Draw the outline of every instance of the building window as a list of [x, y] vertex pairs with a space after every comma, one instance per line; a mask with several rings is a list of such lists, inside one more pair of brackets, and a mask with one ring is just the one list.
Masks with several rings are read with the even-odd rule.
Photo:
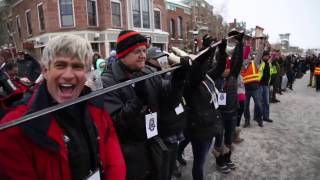
[[131, 1], [133, 2], [132, 6], [133, 18], [133, 23], [134, 27], [141, 27], [141, 21], [140, 6], [140, 0], [135, 0]]
[[179, 16], [177, 20], [178, 30], [178, 36], [179, 38], [183, 38], [183, 21], [182, 17]]
[[31, 11], [29, 10], [28, 9], [25, 13], [26, 17], [27, 29], [28, 35], [32, 35], [32, 26], [31, 21], [32, 23], [31, 16]]
[[95, 52], [99, 53], [100, 52], [99, 43], [91, 43], [91, 45], [93, 52]]
[[112, 14], [112, 25], [114, 26], [121, 27], [121, 4], [122, 3], [113, 1], [111, 2]]
[[70, 27], [74, 26], [73, 8], [73, 1], [71, 0], [59, 0], [60, 16], [61, 23], [61, 27]]
[[11, 33], [13, 32], [13, 28], [12, 25], [13, 27], [12, 20], [8, 20], [10, 21], [6, 21], [8, 22], [6, 23], [8, 32]]
[[38, 15], [39, 25], [40, 31], [44, 31], [45, 29], [45, 24], [44, 15], [43, 8], [43, 4], [39, 4], [37, 7], [38, 11]]
[[170, 33], [172, 38], [175, 38], [175, 21], [172, 19], [170, 19], [170, 25], [169, 23]]
[[16, 25], [18, 34], [20, 38], [22, 37], [21, 34], [21, 24], [20, 17], [18, 16], [16, 16]]
[[154, 10], [154, 23], [155, 29], [161, 29], [161, 14], [160, 10]]
[[132, 3], [133, 21], [133, 23], [134, 27], [141, 28], [141, 26], [142, 24], [142, 28], [150, 28], [150, 0], [133, 0]]
[[114, 49], [115, 51], [116, 47], [116, 42], [110, 42], [109, 45], [110, 45], [110, 49], [113, 50]]
[[150, 28], [150, 16], [149, 11], [150, 13], [149, 8], [149, 0], [142, 0], [142, 4], [143, 16], [143, 28]]
[[97, 26], [97, 1], [95, 0], [87, 0], [87, 8], [88, 18], [88, 22], [89, 26]]

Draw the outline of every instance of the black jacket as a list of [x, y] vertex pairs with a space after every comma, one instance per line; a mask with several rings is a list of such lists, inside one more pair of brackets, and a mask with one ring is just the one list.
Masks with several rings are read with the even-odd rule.
[[242, 43], [238, 43], [235, 48], [234, 52], [231, 58], [231, 68], [229, 76], [225, 78], [224, 79], [223, 87], [219, 87], [220, 90], [226, 93], [227, 97], [226, 98], [226, 105], [222, 106], [219, 107], [222, 112], [233, 112], [237, 111], [238, 100], [237, 91], [238, 86], [237, 81], [239, 75], [242, 67], [243, 61], [243, 45]]
[[[155, 76], [145, 80], [146, 92], [145, 96], [146, 100], [142, 100], [137, 96], [133, 86], [127, 86], [113, 91], [105, 95], [105, 107], [111, 115], [121, 143], [140, 141], [147, 141], [145, 125], [145, 115], [153, 112], [157, 112], [159, 126], [163, 114], [160, 110], [162, 106], [169, 102], [171, 107], [176, 107], [180, 102], [182, 95], [181, 91], [184, 83], [181, 79], [180, 73], [173, 76], [171, 81], [165, 80], [159, 76]], [[130, 79], [130, 75], [126, 71], [121, 61], [119, 61], [112, 64], [111, 70], [107, 70], [106, 73], [102, 74], [102, 81], [105, 88]], [[147, 66], [140, 72], [144, 75], [156, 71], [148, 66]]]
[[23, 60], [19, 60], [17, 61], [18, 67], [18, 76], [21, 77], [26, 77], [32, 82], [33, 82], [38, 78], [41, 73], [41, 69], [40, 65], [37, 61], [36, 59], [35, 59], [31, 56], [27, 54], [26, 53]]
[[[211, 94], [215, 86], [209, 79], [206, 75], [210, 76], [210, 78], [214, 80], [220, 77], [223, 72], [225, 68], [225, 63], [227, 55], [224, 51], [219, 51], [216, 56], [217, 62], [218, 62], [216, 66], [208, 70], [208, 66], [210, 59], [207, 57], [212, 57], [210, 53], [215, 53], [214, 52], [208, 52], [202, 55], [204, 57], [199, 59], [195, 62], [193, 64], [189, 82], [185, 88], [185, 96], [187, 101], [188, 109], [188, 124], [187, 133], [191, 139], [211, 139], [214, 135], [218, 133], [222, 130], [221, 117], [219, 110], [215, 109], [211, 101]], [[203, 81], [209, 86], [211, 92], [209, 92]]]
[[[162, 101], [160, 105], [160, 114], [159, 125], [158, 130], [159, 128], [159, 134], [162, 138], [166, 140], [168, 137], [182, 133], [183, 131], [186, 127], [186, 121], [187, 123], [186, 114], [187, 108], [185, 100], [183, 96], [183, 91], [184, 89], [182, 85], [179, 90], [181, 91], [177, 91], [169, 96], [173, 96], [172, 97], [168, 97], [168, 101], [164, 102]], [[179, 82], [185, 82], [185, 79], [187, 75], [186, 71], [182, 69], [179, 69], [172, 73], [171, 72], [166, 74], [163, 77], [162, 75], [163, 81], [172, 81], [174, 77], [177, 74], [179, 74], [181, 81]], [[177, 111], [182, 107], [183, 108], [183, 112], [181, 112]]]
[[[182, 94], [180, 93], [184, 83], [181, 79], [184, 75], [178, 74], [172, 76], [172, 80], [163, 80], [160, 75], [144, 80], [144, 90], [143, 97], [137, 93], [132, 85], [121, 88], [108, 93], [104, 96], [105, 102], [105, 107], [111, 115], [121, 144], [127, 167], [127, 178], [136, 179], [151, 179], [150, 175], [158, 178], [156, 179], [164, 179], [161, 177], [166, 169], [160, 169], [166, 162], [159, 162], [159, 159], [165, 158], [157, 152], [157, 157], [152, 149], [155, 138], [147, 139], [146, 128], [146, 123], [145, 116], [152, 112], [157, 112], [158, 128], [158, 133], [164, 133], [160, 127], [166, 127], [170, 123], [160, 122], [166, 119], [163, 115], [165, 110], [171, 110], [179, 104]], [[102, 76], [103, 87], [108, 87], [135, 77], [130, 76], [135, 73], [128, 73], [128, 71], [121, 61], [117, 61], [112, 64], [112, 68], [107, 70]], [[147, 66], [140, 72], [143, 75], [154, 72], [154, 69]], [[163, 108], [168, 101], [170, 103], [167, 108]], [[161, 153], [166, 148], [162, 148]]]
[[263, 74], [260, 81], [260, 85], [267, 86], [269, 86], [270, 72], [270, 68], [271, 68], [269, 63], [267, 62], [265, 62], [265, 66], [263, 70]]

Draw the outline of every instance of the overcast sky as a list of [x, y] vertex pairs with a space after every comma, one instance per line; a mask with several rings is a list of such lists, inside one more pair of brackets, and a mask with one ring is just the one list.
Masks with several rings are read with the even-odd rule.
[[283, 33], [290, 33], [290, 45], [305, 48], [320, 48], [320, 0], [207, 0], [209, 3], [214, 5], [214, 11], [219, 13], [224, 17], [227, 22], [232, 22], [235, 17], [239, 21], [245, 21], [247, 24], [247, 28], [255, 27], [257, 25], [264, 28], [265, 33], [269, 34], [271, 43], [280, 41], [278, 34]]

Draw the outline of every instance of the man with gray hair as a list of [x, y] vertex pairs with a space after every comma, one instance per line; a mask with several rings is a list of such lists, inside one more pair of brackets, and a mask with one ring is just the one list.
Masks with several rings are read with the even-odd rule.
[[[116, 133], [109, 115], [103, 108], [103, 100], [95, 99], [91, 99], [36, 118], [23, 124], [0, 131], [0, 179], [50, 179], [89, 179], [92, 177], [108, 180], [124, 180], [126, 173], [125, 164]], [[86, 74], [90, 69], [93, 52], [89, 42], [79, 36], [71, 35], [63, 35], [50, 41], [44, 50], [42, 59], [44, 80], [37, 85], [31, 93], [27, 94], [20, 104], [16, 106], [14, 110], [6, 115], [1, 122], [9, 122], [24, 115], [29, 114], [54, 105], [74, 100], [80, 96], [88, 93], [85, 86]]]

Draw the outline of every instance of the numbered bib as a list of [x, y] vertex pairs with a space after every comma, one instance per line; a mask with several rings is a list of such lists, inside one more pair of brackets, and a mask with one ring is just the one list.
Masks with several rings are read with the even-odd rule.
[[157, 135], [158, 135], [157, 122], [157, 113], [155, 113], [157, 112], [145, 115], [145, 119], [146, 121], [145, 126], [146, 124], [146, 130], [147, 138], [149, 139]]
[[226, 105], [226, 93], [219, 93], [218, 96], [218, 104], [221, 105]]
[[182, 113], [183, 111], [184, 113], [184, 109], [181, 103], [175, 108], [176, 115], [177, 114], [178, 115]]
[[101, 180], [100, 173], [100, 172], [101, 171], [97, 170], [96, 171], [92, 173], [92, 174], [88, 176], [89, 177], [85, 179], [87, 180]]

